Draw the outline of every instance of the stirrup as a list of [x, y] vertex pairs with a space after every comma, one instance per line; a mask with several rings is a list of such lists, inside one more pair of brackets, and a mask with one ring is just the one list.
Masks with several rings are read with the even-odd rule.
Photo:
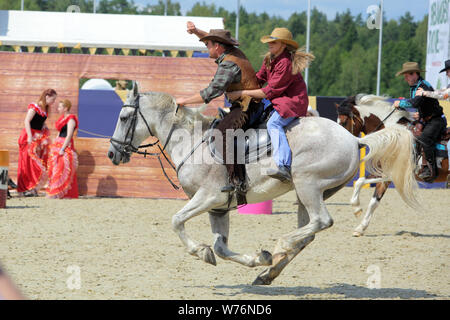
[[425, 167], [422, 172], [417, 176], [424, 181], [427, 180], [434, 178], [433, 175], [433, 173], [428, 166], [425, 166]]

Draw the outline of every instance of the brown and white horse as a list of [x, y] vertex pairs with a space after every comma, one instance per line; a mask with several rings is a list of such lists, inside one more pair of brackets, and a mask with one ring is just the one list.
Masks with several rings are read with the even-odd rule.
[[[361, 133], [368, 134], [391, 126], [400, 124], [406, 126], [413, 122], [412, 116], [408, 111], [394, 108], [392, 104], [385, 97], [373, 95], [361, 95], [349, 97], [343, 101], [340, 105], [336, 105], [338, 116], [337, 122], [354, 135], [358, 137]], [[355, 229], [353, 235], [356, 236], [362, 236], [369, 224], [375, 210], [378, 206], [391, 181], [384, 178], [369, 176], [368, 178], [362, 177], [355, 182], [353, 196], [352, 194], [351, 205], [355, 207], [354, 214], [358, 217], [362, 212], [362, 208], [360, 207], [359, 194], [362, 187], [367, 184], [376, 183], [375, 190], [362, 221]], [[443, 159], [439, 168], [439, 173], [433, 182], [446, 182], [449, 164], [447, 159]], [[422, 181], [416, 174], [416, 181]]]

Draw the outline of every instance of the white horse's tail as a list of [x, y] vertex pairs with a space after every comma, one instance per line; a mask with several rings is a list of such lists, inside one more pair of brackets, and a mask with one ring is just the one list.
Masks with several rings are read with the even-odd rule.
[[369, 134], [363, 138], [359, 139], [359, 143], [368, 146], [369, 150], [365, 158], [360, 161], [366, 161], [366, 167], [368, 171], [387, 180], [393, 181], [396, 189], [404, 201], [411, 207], [417, 209], [422, 208], [417, 198], [417, 193], [418, 185], [414, 173], [415, 166], [414, 157], [414, 142], [412, 133], [403, 126], [399, 125], [393, 125], [379, 131]]

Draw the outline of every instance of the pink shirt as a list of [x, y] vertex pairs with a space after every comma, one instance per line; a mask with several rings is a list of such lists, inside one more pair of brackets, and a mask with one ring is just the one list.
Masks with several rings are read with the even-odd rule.
[[286, 49], [285, 51], [272, 61], [270, 70], [266, 68], [264, 63], [256, 75], [260, 83], [263, 84], [267, 82], [267, 86], [261, 89], [272, 103], [274, 107], [283, 118], [306, 116], [308, 104], [308, 98], [306, 85], [300, 73], [292, 76], [292, 64], [290, 59], [290, 55]]

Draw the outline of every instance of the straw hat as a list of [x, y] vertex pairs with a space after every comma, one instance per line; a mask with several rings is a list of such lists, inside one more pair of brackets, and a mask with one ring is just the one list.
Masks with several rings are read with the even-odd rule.
[[421, 70], [418, 63], [416, 62], [407, 62], [402, 65], [402, 70], [396, 73], [396, 76], [398, 76], [405, 73], [412, 72], [425, 72], [425, 70]]
[[261, 37], [261, 42], [266, 43], [272, 42], [278, 40], [279, 40], [295, 48], [296, 50], [299, 46], [298, 43], [294, 40], [293, 39], [292, 33], [286, 28], [276, 28], [272, 31], [271, 35], [268, 35]]
[[229, 30], [219, 29], [211, 29], [210, 32], [199, 40], [203, 42], [207, 40], [211, 40], [216, 41], [221, 43], [235, 46], [239, 46], [239, 44], [236, 40], [231, 37], [231, 34]]

